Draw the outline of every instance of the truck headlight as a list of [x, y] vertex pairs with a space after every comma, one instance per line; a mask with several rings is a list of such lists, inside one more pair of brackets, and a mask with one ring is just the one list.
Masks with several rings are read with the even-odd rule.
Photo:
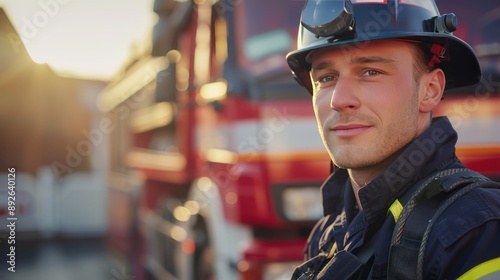
[[292, 221], [315, 221], [320, 219], [323, 214], [321, 192], [318, 187], [304, 187], [293, 187], [282, 189], [282, 202], [283, 214], [286, 219]]

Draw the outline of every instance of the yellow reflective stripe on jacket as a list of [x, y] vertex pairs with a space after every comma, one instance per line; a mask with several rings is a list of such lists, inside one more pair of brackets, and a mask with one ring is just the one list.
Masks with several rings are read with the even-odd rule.
[[500, 257], [485, 262], [478, 265], [468, 271], [458, 278], [458, 280], [481, 279], [500, 279]]
[[334, 244], [333, 244], [331, 249], [327, 257], [328, 259], [332, 258], [335, 254], [337, 250], [337, 244], [335, 241]]
[[399, 200], [396, 199], [390, 207], [388, 211], [391, 212], [394, 218], [395, 222], [397, 222], [400, 215], [403, 209], [403, 207]]

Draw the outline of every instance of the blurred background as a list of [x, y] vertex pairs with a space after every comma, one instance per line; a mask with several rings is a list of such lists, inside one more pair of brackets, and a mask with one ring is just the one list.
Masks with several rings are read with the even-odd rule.
[[[97, 97], [110, 81], [116, 79], [130, 60], [143, 53], [151, 43], [152, 29], [157, 20], [152, 1], [39, 1], [35, 0], [21, 1], [1, 0], [0, 8], [0, 129], [2, 137], [0, 141], [1, 191], [0, 213], [3, 222], [8, 213], [6, 168], [14, 167], [16, 176], [16, 244], [7, 243], [9, 231], [2, 227], [0, 247], [1, 254], [0, 279], [113, 279], [114, 275], [122, 276], [126, 263], [113, 261], [104, 242], [107, 224], [107, 203], [106, 178], [108, 141], [104, 135], [93, 134], [105, 114], [97, 108]], [[8, 250], [12, 244], [16, 246], [16, 273], [7, 271]]]
[[[309, 231], [322, 212], [319, 187], [329, 173], [329, 161], [318, 135], [307, 93], [293, 81], [284, 59], [287, 52], [294, 49], [299, 15], [305, 1], [185, 0], [0, 0], [0, 279], [45, 280], [100, 279], [288, 279], [294, 266], [302, 261], [302, 250]], [[500, 83], [500, 42], [496, 31], [500, 26], [500, 5], [495, 1], [437, 0], [441, 13], [455, 12], [460, 20], [455, 34], [471, 44], [480, 58], [484, 80], [477, 86], [450, 92], [436, 113], [448, 115], [459, 132], [458, 155], [466, 165], [500, 181], [500, 100], [498, 94]], [[12, 217], [17, 218], [14, 229], [8, 227]]]

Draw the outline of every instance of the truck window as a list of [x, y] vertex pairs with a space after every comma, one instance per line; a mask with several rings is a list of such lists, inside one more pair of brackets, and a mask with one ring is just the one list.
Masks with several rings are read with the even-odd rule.
[[257, 100], [273, 100], [301, 98], [310, 98], [306, 90], [298, 85], [294, 80], [287, 65], [285, 57], [288, 52], [296, 49], [297, 31], [298, 31], [300, 14], [305, 1], [276, 0], [272, 1], [260, 0], [239, 1], [234, 10], [235, 26], [235, 36], [238, 62], [244, 70], [245, 79], [251, 80], [252, 87], [248, 89], [250, 98]]

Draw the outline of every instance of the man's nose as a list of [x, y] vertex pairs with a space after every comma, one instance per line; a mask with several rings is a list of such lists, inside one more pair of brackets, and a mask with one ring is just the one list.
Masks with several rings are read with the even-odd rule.
[[358, 97], [354, 88], [354, 81], [352, 81], [352, 78], [346, 77], [339, 77], [335, 87], [334, 87], [330, 101], [330, 106], [333, 110], [340, 111], [345, 111], [354, 110], [358, 109], [360, 105], [360, 101]]

